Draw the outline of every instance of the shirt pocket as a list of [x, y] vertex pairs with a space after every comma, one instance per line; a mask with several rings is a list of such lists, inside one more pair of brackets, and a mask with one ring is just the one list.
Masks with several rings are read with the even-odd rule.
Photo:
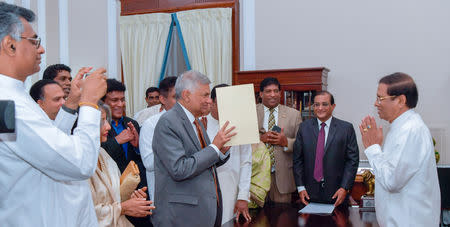
[[177, 203], [193, 205], [198, 205], [198, 198], [199, 197], [190, 195], [174, 194], [170, 194], [168, 200], [171, 203]]

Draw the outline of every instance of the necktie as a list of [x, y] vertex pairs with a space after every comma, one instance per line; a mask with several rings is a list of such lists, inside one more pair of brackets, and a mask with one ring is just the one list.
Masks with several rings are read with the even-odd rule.
[[326, 125], [323, 121], [321, 124], [321, 128], [318, 135], [316, 150], [315, 164], [314, 173], [314, 177], [316, 181], [320, 182], [323, 178], [323, 159], [324, 153], [325, 135], [325, 131], [324, 129]]
[[[193, 123], [195, 124], [199, 139], [200, 144], [202, 149], [206, 147], [207, 145], [205, 140], [204, 139], [203, 132], [202, 130], [199, 122], [198, 119], [195, 119]], [[219, 196], [217, 184], [217, 178], [215, 173], [214, 166], [213, 167], [212, 165], [211, 170], [213, 177], [216, 191], [217, 203], [219, 207]]]
[[[274, 114], [275, 108], [272, 108], [268, 110], [270, 111], [270, 112], [268, 120], [268, 131], [270, 131], [273, 127], [275, 124], [275, 119]], [[271, 166], [272, 168], [275, 163], [274, 151], [274, 147], [273, 145], [268, 143], [267, 146], [267, 147], [269, 151], [271, 162]]]
[[203, 124], [205, 129], [207, 129], [207, 122], [208, 124], [207, 119], [206, 117], [202, 117], [201, 120], [202, 124]]

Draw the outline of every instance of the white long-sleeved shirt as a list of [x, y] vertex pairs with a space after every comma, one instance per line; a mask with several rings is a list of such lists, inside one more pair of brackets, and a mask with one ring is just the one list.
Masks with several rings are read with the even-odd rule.
[[139, 125], [143, 125], [143, 124], [148, 118], [166, 110], [161, 110], [161, 104], [159, 104], [149, 107], [146, 108], [138, 112], [134, 115], [133, 119], [137, 121]]
[[[228, 161], [221, 166], [217, 167], [217, 174], [221, 188], [223, 208], [222, 220], [222, 224], [232, 219], [234, 214], [234, 207], [237, 200], [242, 200], [249, 201], [250, 195], [251, 170], [252, 166], [252, 155], [251, 144], [246, 145], [232, 146], [229, 151], [230, 157]], [[219, 122], [209, 114], [207, 117], [207, 133], [211, 141], [214, 139], [219, 130]]]
[[364, 150], [375, 175], [375, 204], [377, 219], [380, 226], [438, 226], [440, 214], [440, 193], [432, 139], [429, 130], [419, 115], [413, 110], [408, 110], [394, 120], [386, 137], [382, 148], [377, 143]]
[[153, 137], [155, 128], [157, 123], [162, 115], [167, 110], [163, 110], [163, 111], [157, 114], [152, 116], [144, 121], [143, 125], [141, 126], [139, 142], [139, 148], [144, 166], [146, 169], [147, 186], [150, 197], [150, 200], [154, 201], [155, 186], [154, 163], [154, 155], [152, 147]]
[[62, 126], [57, 117], [56, 122], [51, 121], [45, 113], [34, 101], [26, 91], [23, 82], [4, 75], [0, 75], [0, 100], [14, 100], [15, 107], [16, 133], [0, 134], [0, 222], [5, 226], [98, 226], [90, 192], [84, 193], [85, 186], [89, 189], [86, 180], [95, 172], [100, 144], [100, 111], [90, 107], [84, 106], [80, 108], [77, 128], [72, 136], [65, 134], [67, 128], [59, 129], [55, 126]]

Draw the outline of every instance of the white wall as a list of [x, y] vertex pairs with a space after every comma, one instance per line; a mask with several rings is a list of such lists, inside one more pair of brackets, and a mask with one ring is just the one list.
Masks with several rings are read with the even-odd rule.
[[[377, 115], [376, 110], [373, 106], [376, 94], [377, 81], [383, 76], [398, 71], [410, 74], [416, 81], [419, 91], [419, 101], [417, 109], [438, 141], [437, 147], [441, 154], [441, 163], [450, 164], [450, 106], [448, 102], [449, 95], [446, 89], [450, 86], [450, 1], [440, 0], [404, 0], [392, 1], [388, 0], [368, 1], [348, 0], [336, 1], [328, 0], [310, 1], [288, 0], [281, 1], [259, 0], [255, 2], [255, 43], [256, 69], [313, 67], [324, 66], [330, 69], [328, 80], [328, 89], [335, 95], [336, 103], [335, 116], [352, 122], [356, 129], [359, 122], [366, 114]], [[357, 130], [361, 153], [362, 149], [360, 137]], [[360, 158], [365, 159], [363, 153]]]
[[[67, 39], [61, 40], [61, 34], [60, 23], [65, 20], [59, 16], [60, 5], [60, 0], [45, 0], [45, 5], [46, 39], [47, 43], [44, 47], [46, 51], [45, 56], [47, 65], [40, 66], [45, 69], [48, 65], [60, 63], [65, 63], [71, 67], [73, 71], [71, 76], [75, 76], [76, 72], [82, 67], [87, 66], [92, 66], [96, 68], [102, 67], [106, 68], [108, 72], [116, 72], [112, 74], [108, 74], [108, 77], [117, 78], [120, 80], [120, 64], [119, 45], [113, 46], [113, 49], [108, 49], [108, 43], [111, 39], [108, 35], [108, 26], [116, 24], [108, 20], [108, 5], [115, 1], [117, 9], [116, 14], [120, 14], [120, 4], [119, 0], [98, 0], [94, 1], [88, 0], [80, 0], [74, 1], [70, 0], [66, 0], [68, 5], [68, 12], [61, 15], [67, 18], [68, 23], [65, 28], [68, 28], [68, 35]], [[61, 50], [60, 43], [64, 41], [68, 42], [68, 62], [64, 62], [65, 58], [61, 54]], [[30, 7], [38, 16], [38, 21], [41, 17], [37, 10], [36, 2], [32, 0]], [[117, 58], [111, 63], [108, 62], [108, 55], [116, 53]], [[41, 36], [36, 22], [33, 26], [38, 34]], [[32, 82], [38, 81], [39, 77], [35, 74], [32, 78]], [[16, 0], [12, 2], [22, 6], [21, 1]]]

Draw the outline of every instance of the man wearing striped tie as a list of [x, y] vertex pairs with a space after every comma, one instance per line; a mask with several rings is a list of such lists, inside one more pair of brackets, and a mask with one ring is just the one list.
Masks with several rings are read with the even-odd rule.
[[281, 95], [280, 84], [276, 78], [268, 77], [263, 80], [260, 85], [260, 96], [263, 102], [256, 106], [257, 110], [259, 133], [260, 131], [260, 140], [265, 143], [269, 151], [271, 159], [271, 185], [268, 200], [277, 203], [291, 203], [291, 193], [296, 190], [292, 168], [293, 162], [293, 145], [296, 133], [301, 122], [301, 116], [298, 110], [279, 104]]

